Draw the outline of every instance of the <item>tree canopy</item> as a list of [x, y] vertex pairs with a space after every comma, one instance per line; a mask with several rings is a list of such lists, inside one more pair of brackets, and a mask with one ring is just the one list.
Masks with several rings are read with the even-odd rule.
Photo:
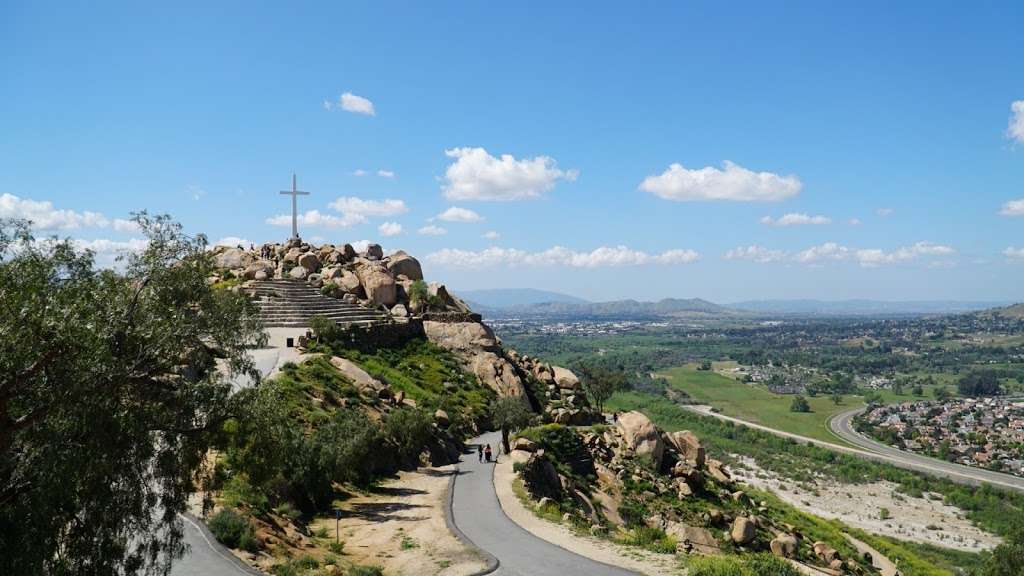
[[180, 512], [184, 510], [211, 442], [233, 409], [231, 386], [217, 366], [258, 377], [244, 348], [264, 339], [255, 309], [242, 295], [211, 287], [206, 281], [215, 268], [204, 236], [189, 237], [168, 216], [135, 215], [135, 220], [149, 241], [144, 250], [121, 259], [118, 270], [97, 268], [92, 252], [79, 249], [71, 240], [33, 238], [27, 221], [0, 221], [0, 550], [0, 573], [129, 574], [145, 572], [167, 573], [171, 559], [182, 552]]

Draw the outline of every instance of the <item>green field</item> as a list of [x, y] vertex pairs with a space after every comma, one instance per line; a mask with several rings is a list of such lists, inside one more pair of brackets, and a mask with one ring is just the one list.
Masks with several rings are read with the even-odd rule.
[[829, 431], [827, 424], [830, 417], [838, 412], [863, 405], [860, 396], [844, 396], [840, 404], [836, 405], [830, 397], [807, 397], [812, 411], [808, 413], [797, 413], [789, 410], [794, 396], [775, 394], [755, 385], [747, 384], [711, 371], [699, 371], [692, 365], [661, 372], [673, 387], [684, 392], [698, 403], [711, 405], [723, 414], [767, 426], [776, 429], [824, 441], [842, 444], [847, 444]]

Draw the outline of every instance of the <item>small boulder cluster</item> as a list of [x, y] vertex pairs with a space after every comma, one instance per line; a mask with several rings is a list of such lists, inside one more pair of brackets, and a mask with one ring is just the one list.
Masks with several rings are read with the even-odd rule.
[[[754, 501], [732, 478], [723, 462], [708, 457], [698, 437], [690, 431], [662, 432], [643, 413], [632, 411], [617, 415], [615, 425], [579, 432], [582, 442], [592, 459], [597, 481], [586, 490], [591, 496], [581, 513], [594, 522], [591, 532], [596, 533], [607, 529], [598, 523], [600, 516], [593, 513], [595, 507], [607, 521], [625, 530], [627, 524], [619, 510], [628, 497], [647, 503], [650, 514], [642, 522], [674, 538], [680, 553], [718, 554], [729, 548], [748, 551], [766, 551], [792, 561], [810, 562], [823, 574], [865, 574], [869, 572], [852, 559], [842, 559], [835, 548], [824, 542], [807, 542], [797, 527], [773, 520], [767, 503]], [[512, 444], [511, 461], [521, 463], [518, 467], [529, 490], [528, 474], [537, 492], [531, 491], [535, 498], [557, 499], [561, 496], [579, 494], [579, 489], [544, 462], [544, 449], [521, 437]], [[692, 501], [702, 513], [681, 515], [677, 505], [657, 505], [657, 502]], [[640, 493], [631, 493], [630, 485], [647, 487]]]
[[298, 238], [293, 238], [284, 243], [268, 243], [248, 250], [243, 247], [214, 247], [213, 252], [215, 263], [223, 271], [216, 280], [233, 277], [248, 281], [260, 281], [274, 279], [288, 279], [307, 282], [310, 286], [321, 289], [322, 293], [351, 303], [384, 310], [399, 319], [431, 311], [470, 314], [471, 310], [464, 302], [449, 293], [443, 284], [431, 283], [416, 287], [423, 279], [422, 269], [418, 260], [401, 250], [386, 256], [380, 244], [369, 244], [363, 252], [358, 252], [349, 244], [338, 245], [328, 244], [317, 246], [307, 243]]
[[537, 398], [543, 406], [543, 416], [545, 421], [567, 425], [587, 425], [599, 417], [590, 407], [579, 379], [572, 371], [558, 366], [554, 366], [527, 355], [520, 355], [514, 350], [507, 350], [507, 356], [512, 363], [541, 384], [543, 398]]

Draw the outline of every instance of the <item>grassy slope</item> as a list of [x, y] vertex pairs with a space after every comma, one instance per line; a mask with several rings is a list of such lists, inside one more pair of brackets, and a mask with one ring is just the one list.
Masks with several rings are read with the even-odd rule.
[[719, 409], [723, 414], [789, 432], [829, 442], [845, 443], [829, 431], [827, 423], [831, 416], [844, 410], [862, 405], [861, 398], [856, 396], [845, 396], [839, 405], [834, 404], [830, 397], [807, 397], [812, 411], [808, 413], [797, 413], [789, 410], [794, 396], [774, 394], [759, 386], [743, 383], [711, 371], [698, 371], [692, 365], [661, 372], [668, 378], [671, 386], [686, 393], [698, 403], [707, 404]]

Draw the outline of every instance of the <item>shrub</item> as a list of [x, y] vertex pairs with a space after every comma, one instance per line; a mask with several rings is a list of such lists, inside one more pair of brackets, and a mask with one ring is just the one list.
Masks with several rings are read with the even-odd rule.
[[331, 552], [335, 554], [344, 554], [344, 542], [340, 541], [333, 541], [329, 543], [328, 547]]
[[257, 543], [254, 538], [252, 528], [248, 520], [233, 510], [225, 508], [215, 514], [208, 522], [208, 527], [216, 539], [227, 547], [252, 551], [256, 548]]
[[621, 540], [626, 544], [642, 547], [655, 552], [662, 553], [671, 554], [675, 553], [677, 544], [675, 539], [665, 534], [662, 530], [645, 526], [637, 526], [624, 535]]
[[807, 400], [802, 395], [798, 395], [793, 398], [790, 409], [793, 412], [806, 413], [811, 411], [810, 406]]
[[433, 419], [431, 415], [422, 410], [414, 408], [400, 408], [391, 412], [384, 424], [384, 435], [395, 448], [395, 453], [401, 463], [407, 463], [419, 455], [430, 436]]
[[752, 576], [800, 576], [800, 572], [795, 567], [785, 560], [768, 553], [759, 553], [747, 560], [746, 564]]
[[355, 565], [350, 568], [348, 572], [349, 576], [383, 576], [383, 571], [381, 567], [373, 566]]

